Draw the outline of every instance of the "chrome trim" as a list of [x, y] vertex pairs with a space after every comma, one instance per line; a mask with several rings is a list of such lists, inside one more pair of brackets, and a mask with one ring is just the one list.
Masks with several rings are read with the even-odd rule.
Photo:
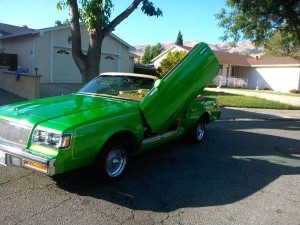
[[18, 147], [21, 146], [24, 148], [26, 147], [27, 143], [31, 133], [31, 127], [24, 124], [21, 124], [5, 120], [1, 119], [0, 120], [0, 139], [8, 141], [12, 144], [18, 145]]
[[203, 48], [200, 53], [201, 56], [207, 49], [208, 48]]
[[171, 137], [178, 135], [178, 130], [174, 130], [176, 131], [172, 131], [162, 134], [163, 135], [159, 135], [152, 137], [144, 139], [142, 142], [143, 145], [149, 144], [153, 142], [159, 141], [159, 140]]
[[[55, 159], [43, 157], [31, 154], [32, 153], [27, 152], [23, 149], [10, 146], [8, 146], [6, 141], [0, 139], [0, 150], [6, 153], [6, 160], [8, 165], [14, 165], [10, 162], [12, 162], [12, 157], [15, 157], [20, 159], [20, 164], [19, 166], [32, 169], [41, 172], [45, 173], [51, 176], [55, 174]], [[25, 165], [25, 161], [30, 161], [38, 163], [43, 165], [47, 167], [47, 172], [42, 171]]]

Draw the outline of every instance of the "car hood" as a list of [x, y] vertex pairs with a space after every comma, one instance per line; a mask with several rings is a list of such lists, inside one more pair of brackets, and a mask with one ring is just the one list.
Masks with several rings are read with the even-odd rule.
[[[23, 102], [14, 104], [4, 107], [0, 108], [0, 114], [2, 118], [10, 120], [21, 121], [24, 123], [28, 123], [28, 125], [36, 125], [49, 120], [54, 120], [58, 118], [66, 117], [72, 114], [79, 114], [82, 116], [75, 120], [81, 121], [85, 119], [92, 119], [98, 117], [110, 115], [114, 113], [127, 110], [136, 104], [132, 102], [118, 99], [108, 98], [97, 96], [91, 96], [85, 95], [73, 94], [71, 95], [61, 96], [41, 99]], [[87, 115], [88, 118], [82, 118], [86, 116], [81, 112], [88, 112], [94, 112]], [[77, 121], [73, 121], [74, 124]], [[96, 108], [96, 112], [94, 111]]]

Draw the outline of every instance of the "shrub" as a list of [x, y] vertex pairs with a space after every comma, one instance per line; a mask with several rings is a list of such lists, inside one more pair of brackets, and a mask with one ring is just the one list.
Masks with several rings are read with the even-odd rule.
[[206, 87], [214, 88], [217, 87], [215, 83], [212, 81], [209, 83], [208, 83]]
[[161, 61], [161, 65], [159, 69], [160, 73], [160, 74], [163, 78], [176, 64], [182, 60], [187, 53], [183, 51], [175, 51], [173, 52], [169, 52], [165, 58]]
[[293, 89], [289, 90], [290, 93], [294, 93], [295, 94], [299, 93], [297, 89]]

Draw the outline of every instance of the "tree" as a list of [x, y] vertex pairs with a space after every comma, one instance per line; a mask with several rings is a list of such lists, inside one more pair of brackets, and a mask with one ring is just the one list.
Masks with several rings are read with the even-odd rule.
[[[100, 62], [102, 43], [105, 37], [110, 33], [138, 7], [142, 3], [141, 11], [148, 16], [155, 16], [157, 17], [162, 16], [162, 12], [160, 8], [156, 8], [152, 2], [148, 0], [133, 0], [131, 4], [121, 13], [111, 21], [111, 12], [113, 8], [112, 0], [78, 0], [82, 8], [79, 8], [77, 0], [60, 0], [57, 4], [58, 11], [62, 9], [62, 8], [69, 7], [69, 11], [71, 27], [72, 43], [72, 56], [82, 76], [82, 80], [84, 84], [100, 73], [99, 72]], [[89, 46], [86, 56], [83, 52], [81, 46], [81, 40], [80, 23], [79, 19], [83, 21], [87, 27], [89, 35]]]
[[146, 46], [141, 62], [144, 64], [150, 64], [152, 59], [159, 55], [164, 49], [160, 43], [156, 44], [155, 46], [151, 47], [150, 45]]
[[148, 46], [146, 46], [141, 62], [143, 63], [141, 64], [150, 64], [151, 58], [151, 48], [149, 44]]
[[273, 35], [275, 30], [280, 31], [284, 35], [290, 34], [296, 39], [299, 45], [300, 37], [300, 0], [286, 0], [282, 1], [278, 0], [261, 0], [257, 1], [241, 0], [226, 0], [226, 5], [228, 9], [222, 9], [215, 17], [220, 20], [219, 26], [225, 28], [224, 35], [220, 38], [224, 41], [232, 38], [234, 42], [238, 41], [242, 38], [249, 39], [257, 46], [261, 45], [269, 38]]
[[181, 32], [182, 31], [179, 31], [177, 37], [175, 44], [178, 45], [184, 46], [183, 45], [183, 36]]
[[266, 41], [264, 45], [265, 49], [265, 53], [264, 56], [288, 56], [298, 58], [300, 58], [300, 48], [299, 44], [297, 47], [297, 40], [294, 39], [292, 35], [285, 35], [283, 36], [280, 31], [276, 31], [273, 36]]
[[156, 44], [156, 45], [151, 48], [151, 60], [155, 58], [157, 56], [163, 51], [164, 51], [164, 50], [163, 46], [159, 43]]
[[69, 19], [65, 19], [65, 21], [61, 24], [66, 25], [70, 25], [71, 23]]
[[187, 53], [188, 52], [182, 51], [175, 51], [173, 52], [169, 52], [166, 57], [161, 62], [161, 66], [160, 64], [159, 71], [160, 75], [164, 77], [178, 62], [182, 60]]

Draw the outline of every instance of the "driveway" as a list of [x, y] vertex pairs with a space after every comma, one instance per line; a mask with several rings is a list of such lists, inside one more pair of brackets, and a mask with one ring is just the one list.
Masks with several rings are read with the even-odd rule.
[[[69, 94], [77, 92], [81, 87], [81, 84], [40, 84], [41, 86], [41, 93], [40, 91], [41, 98], [56, 96]], [[0, 106], [3, 105], [10, 104], [23, 101], [26, 101], [27, 99], [22, 98], [13, 94], [2, 89], [0, 89]]]
[[[300, 121], [262, 121], [258, 120], [240, 121], [224, 120], [207, 125], [207, 138], [199, 145], [192, 145], [183, 139], [167, 144], [146, 153], [136, 156], [131, 161], [126, 176], [118, 182], [112, 183], [101, 181], [95, 181], [91, 175], [98, 172], [84, 169], [51, 178], [37, 172], [14, 167], [0, 167], [0, 224], [166, 224], [292, 224], [299, 225], [300, 211], [300, 151], [299, 147], [300, 139]], [[249, 117], [256, 118], [255, 112], [247, 112]], [[239, 117], [245, 117], [242, 111]], [[227, 111], [228, 115], [235, 113]]]
[[26, 99], [20, 97], [10, 93], [11, 92], [8, 92], [2, 89], [0, 89], [0, 106], [8, 104], [17, 103], [15, 102], [25, 101]]
[[233, 94], [250, 96], [262, 98], [269, 100], [275, 101], [291, 105], [296, 106], [300, 106], [300, 95], [291, 96], [291, 95], [278, 94], [275, 92], [273, 93], [261, 91], [254, 91], [238, 89], [224, 88], [204, 88], [209, 91], [220, 92], [228, 93]]

